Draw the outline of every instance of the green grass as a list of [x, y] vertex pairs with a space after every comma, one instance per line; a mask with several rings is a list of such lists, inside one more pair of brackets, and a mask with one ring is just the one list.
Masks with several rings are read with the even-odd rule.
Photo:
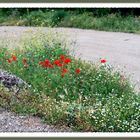
[[[8, 92], [6, 88], [1, 85], [0, 91], [1, 95], [0, 101], [0, 105], [18, 113], [26, 114], [30, 114], [39, 116], [43, 119], [48, 123], [53, 124], [61, 124], [66, 125], [72, 127], [76, 131], [83, 131], [106, 132], [140, 132], [140, 96], [135, 94], [132, 86], [129, 82], [129, 79], [117, 72], [106, 63], [102, 64], [101, 63], [95, 64], [88, 63], [80, 60], [75, 59], [74, 56], [69, 55], [69, 51], [65, 46], [70, 45], [61, 35], [53, 34], [52, 33], [47, 36], [41, 33], [42, 34], [32, 35], [30, 39], [26, 39], [21, 43], [20, 48], [10, 49], [4, 47], [4, 44], [0, 44], [0, 64], [1, 62], [0, 68], [8, 71], [16, 75], [24, 80], [29, 84], [30, 84], [30, 88], [26, 89], [23, 88], [18, 97], [18, 99], [14, 97], [12, 92]], [[57, 67], [59, 66], [53, 64], [55, 60], [59, 60], [61, 55], [65, 55], [66, 58], [70, 58], [72, 62], [65, 64], [65, 68]], [[53, 66], [53, 68], [44, 68], [38, 63], [48, 59]], [[11, 59], [11, 55], [15, 55], [17, 58], [17, 60], [10, 63], [6, 60]], [[64, 77], [61, 76], [63, 68], [68, 70], [68, 73], [64, 73]], [[76, 69], [80, 69], [80, 73], [75, 72]], [[23, 63], [23, 59], [27, 60], [26, 64]]]
[[31, 9], [21, 9], [21, 11], [18, 9], [10, 9], [12, 10], [6, 13], [6, 9], [3, 13], [1, 9], [0, 16], [0, 25], [11, 26], [27, 26], [56, 27], [72, 27], [86, 29], [91, 29], [109, 31], [119, 32], [140, 33], [140, 18], [138, 15], [136, 16], [132, 14], [123, 15], [121, 12], [109, 12], [109, 9], [99, 9], [88, 11], [87, 9], [83, 10], [77, 9], [78, 10], [73, 10], [67, 9], [69, 10], [59, 9]]

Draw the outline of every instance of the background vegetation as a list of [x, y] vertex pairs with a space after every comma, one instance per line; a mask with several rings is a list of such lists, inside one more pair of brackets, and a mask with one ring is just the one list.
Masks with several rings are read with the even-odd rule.
[[98, 8], [89, 8], [83, 9], [85, 8], [79, 9], [62, 9], [64, 8], [58, 9], [42, 9], [44, 8], [39, 9], [35, 9], [31, 8], [31, 9], [24, 8], [14, 9], [10, 8], [8, 9], [0, 9], [0, 25], [19, 26], [33, 26], [54, 27], [72, 27], [86, 29], [91, 29], [109, 31], [121, 32], [140, 33], [140, 22], [139, 9], [132, 9], [128, 8], [120, 9], [119, 8], [115, 9], [107, 8], [108, 9]]

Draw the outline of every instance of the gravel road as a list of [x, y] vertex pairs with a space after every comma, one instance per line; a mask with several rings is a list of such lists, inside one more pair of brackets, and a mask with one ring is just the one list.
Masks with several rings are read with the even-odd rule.
[[[140, 92], [140, 64], [139, 66], [140, 58], [140, 35], [134, 34], [125, 33], [111, 32], [98, 31], [90, 30], [86, 30], [70, 28], [55, 28], [53, 29], [59, 32], [63, 32], [69, 36], [72, 39], [76, 40], [77, 45], [76, 45], [75, 49], [75, 53], [76, 57], [80, 57], [81, 59], [94, 62], [99, 62], [100, 58], [106, 59], [108, 64], [115, 66], [115, 68], [120, 70], [124, 72], [127, 76], [130, 75], [132, 83], [136, 83], [136, 90]], [[40, 126], [40, 121], [39, 123], [39, 127], [35, 127], [36, 123], [32, 126], [27, 128], [23, 126], [22, 127], [22, 122], [23, 118], [21, 117], [13, 116], [13, 119], [10, 119], [8, 116], [11, 116], [11, 113], [6, 112], [0, 112], [0, 127], [0, 131], [25, 131], [23, 130], [30, 131], [55, 131], [47, 126], [45, 130], [43, 124], [41, 129]], [[0, 40], [10, 39], [11, 41], [11, 46], [14, 46], [15, 42], [18, 42], [19, 39], [23, 34], [37, 32], [38, 28], [34, 27], [0, 27]], [[21, 126], [19, 127], [14, 127], [16, 128], [11, 127], [6, 123], [10, 123], [10, 122], [16, 126]], [[42, 30], [46, 32], [48, 31], [48, 28], [39, 28]], [[31, 117], [32, 122], [37, 118]], [[7, 114], [7, 121], [5, 118], [5, 113]], [[30, 119], [25, 117], [24, 120], [28, 120]], [[37, 124], [38, 125], [38, 121], [35, 121]]]
[[73, 131], [69, 128], [64, 126], [58, 126], [48, 125], [42, 122], [41, 123], [41, 119], [37, 117], [29, 116], [25, 116], [14, 114], [16, 113], [9, 112], [1, 108], [0, 109], [0, 132], [69, 132]]

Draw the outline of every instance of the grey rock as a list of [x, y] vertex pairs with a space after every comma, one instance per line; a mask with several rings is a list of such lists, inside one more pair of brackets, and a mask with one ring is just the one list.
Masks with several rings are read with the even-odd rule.
[[20, 78], [12, 74], [7, 72], [7, 71], [0, 69], [0, 83], [4, 85], [3, 86], [9, 89], [9, 91], [14, 91], [13, 87], [16, 86], [17, 90], [16, 89], [15, 94], [18, 94], [21, 88], [25, 87], [26, 88], [30, 86], [24, 81]]

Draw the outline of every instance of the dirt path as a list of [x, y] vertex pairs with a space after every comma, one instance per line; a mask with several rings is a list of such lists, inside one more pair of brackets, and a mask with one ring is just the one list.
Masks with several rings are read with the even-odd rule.
[[[95, 62], [99, 62], [100, 58], [103, 58], [107, 60], [107, 63], [113, 65], [117, 69], [124, 71], [126, 75], [131, 75], [131, 77], [132, 83], [136, 83], [136, 88], [139, 92], [140, 90], [140, 64], [139, 66], [140, 58], [140, 35], [139, 35], [124, 33], [107, 32], [90, 30], [75, 29], [63, 28], [57, 28], [56, 30], [59, 32], [63, 32], [69, 35], [69, 37], [77, 41], [77, 45], [75, 48], [75, 53], [76, 57], [80, 57], [85, 60]], [[18, 41], [20, 37], [24, 33], [32, 32], [37, 31], [37, 28], [23, 27], [0, 27], [0, 40], [11, 39], [12, 41], [11, 45], [15, 46], [14, 45], [15, 41]], [[1, 117], [3, 113], [0, 112], [0, 122], [3, 122], [4, 119]], [[47, 32], [49, 28], [42, 28], [42, 30]], [[12, 130], [10, 128], [4, 128], [5, 132], [6, 131]], [[40, 130], [35, 127], [31, 130], [33, 131]], [[46, 131], [51, 131], [50, 129], [46, 129]], [[20, 128], [19, 130], [15, 129], [12, 129], [15, 130], [20, 131]], [[0, 124], [0, 126], [3, 125], [5, 124]], [[39, 129], [42, 131], [43, 127], [42, 129]], [[15, 122], [17, 119], [16, 117]]]
[[37, 117], [29, 116], [18, 115], [14, 113], [9, 112], [1, 108], [0, 109], [0, 132], [69, 132], [73, 131], [69, 128], [64, 126], [58, 126], [48, 125], [42, 122], [41, 123], [41, 119]]

